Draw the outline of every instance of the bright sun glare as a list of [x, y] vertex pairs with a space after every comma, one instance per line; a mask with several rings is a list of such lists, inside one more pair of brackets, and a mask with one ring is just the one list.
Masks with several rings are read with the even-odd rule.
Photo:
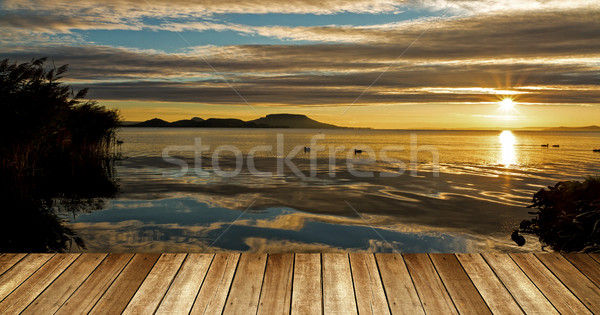
[[515, 104], [515, 103], [512, 99], [508, 98], [505, 98], [499, 102], [500, 108], [500, 109], [505, 110], [510, 110], [514, 108]]

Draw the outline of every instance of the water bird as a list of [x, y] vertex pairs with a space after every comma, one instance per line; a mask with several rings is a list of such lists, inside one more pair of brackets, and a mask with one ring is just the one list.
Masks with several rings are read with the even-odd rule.
[[518, 230], [514, 230], [511, 235], [511, 239], [519, 246], [523, 246], [525, 243], [526, 242], [524, 237], [520, 235]]
[[560, 147], [560, 145], [552, 145], [552, 147]]
[[359, 149], [354, 149], [354, 153], [357, 154], [359, 154], [363, 152], [363, 150]]
[[600, 152], [600, 149], [593, 149], [593, 152]]
[[541, 147], [549, 147], [549, 145], [547, 144], [542, 144]]
[[304, 150], [305, 153], [310, 152], [310, 147], [306, 147], [305, 145]]

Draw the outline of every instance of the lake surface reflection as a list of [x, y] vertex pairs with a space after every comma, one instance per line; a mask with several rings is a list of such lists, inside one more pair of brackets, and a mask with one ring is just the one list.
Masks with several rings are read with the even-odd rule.
[[[434, 155], [427, 151], [418, 152], [416, 164], [417, 174], [399, 173], [403, 164], [410, 168], [411, 131], [357, 130], [196, 129], [163, 129], [125, 128], [119, 134], [124, 140], [122, 151], [128, 158], [115, 166], [120, 190], [117, 198], [106, 202], [103, 209], [73, 216], [65, 215], [69, 226], [84, 240], [89, 251], [134, 251], [138, 252], [201, 251], [303, 252], [316, 251], [427, 252], [535, 251], [541, 248], [535, 239], [529, 237], [526, 246], [518, 247], [510, 241], [510, 232], [528, 216], [526, 207], [535, 191], [561, 180], [580, 179], [584, 176], [600, 173], [599, 155], [591, 150], [600, 141], [600, 133], [586, 132], [446, 131], [415, 131], [419, 145], [434, 147], [439, 154], [439, 176], [435, 176]], [[335, 153], [336, 161], [334, 166], [327, 150], [315, 152], [314, 176], [310, 176], [310, 153], [299, 152], [292, 160], [304, 176], [300, 176], [284, 164], [283, 173], [277, 173], [277, 133], [283, 136], [283, 150], [287, 155], [296, 146], [307, 146], [313, 136], [320, 134], [323, 138], [317, 143], [323, 147], [344, 146], [344, 150]], [[214, 150], [220, 145], [234, 146], [242, 152], [244, 165], [237, 176], [222, 177], [210, 166]], [[194, 152], [173, 151], [170, 155], [186, 162], [190, 168], [184, 176], [175, 176], [180, 167], [161, 158], [164, 147], [173, 145], [192, 146], [197, 137], [208, 147], [201, 155], [202, 165], [194, 162]], [[248, 169], [247, 155], [256, 145], [270, 145], [273, 149], [254, 153], [254, 167], [261, 172], [271, 172], [271, 176], [257, 176]], [[234, 155], [220, 152], [219, 168], [229, 171], [236, 168]], [[344, 162], [348, 156], [360, 163], [355, 165], [358, 170], [376, 174], [372, 177], [356, 177]], [[375, 151], [376, 159], [370, 162], [368, 152], [354, 156], [347, 151], [365, 145]], [[380, 151], [387, 146], [404, 146], [404, 150], [387, 150], [387, 156], [397, 162], [381, 158]], [[560, 144], [559, 148], [541, 148], [545, 143]]]

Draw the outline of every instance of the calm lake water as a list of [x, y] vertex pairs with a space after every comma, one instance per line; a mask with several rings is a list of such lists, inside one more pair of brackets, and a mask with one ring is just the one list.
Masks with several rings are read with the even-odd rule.
[[[527, 245], [518, 248], [510, 239], [510, 233], [524, 219], [529, 218], [527, 206], [536, 190], [563, 180], [581, 180], [584, 176], [600, 174], [600, 153], [591, 152], [593, 148], [600, 148], [600, 132], [445, 131], [326, 130], [254, 129], [123, 128], [118, 135], [124, 142], [120, 151], [128, 158], [117, 163], [116, 168], [120, 191], [116, 199], [106, 200], [103, 210], [64, 216], [68, 223], [85, 242], [89, 251], [165, 252], [191, 251], [309, 252], [314, 251], [425, 252], [540, 251], [541, 247], [535, 237], [527, 237]], [[193, 152], [194, 144], [206, 146], [201, 152]], [[182, 174], [181, 163], [187, 164], [187, 172]], [[162, 153], [167, 153], [173, 160], [165, 160]], [[304, 152], [304, 146], [311, 147], [311, 152]]]

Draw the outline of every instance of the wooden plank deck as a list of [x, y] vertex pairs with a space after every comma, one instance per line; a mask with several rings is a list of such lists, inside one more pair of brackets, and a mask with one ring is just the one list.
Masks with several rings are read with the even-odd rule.
[[471, 314], [535, 314], [600, 314], [600, 256], [596, 254], [345, 254], [336, 253], [312, 254], [255, 254], [243, 253], [189, 254], [0, 254], [0, 314], [79, 314], [83, 313], [106, 314], [212, 314], [219, 313], [242, 314]]

